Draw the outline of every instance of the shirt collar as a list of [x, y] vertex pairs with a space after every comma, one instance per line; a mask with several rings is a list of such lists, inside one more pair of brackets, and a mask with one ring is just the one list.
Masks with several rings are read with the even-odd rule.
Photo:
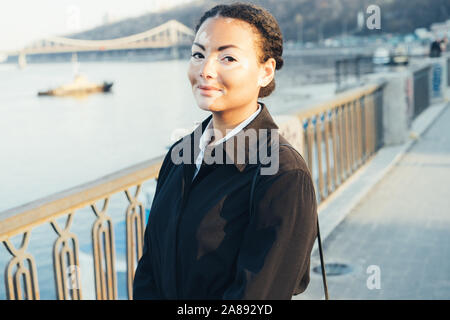
[[[217, 145], [227, 140], [236, 134], [241, 130], [257, 116], [260, 112], [262, 108], [260, 103], [258, 103], [258, 109], [251, 115], [230, 131], [223, 137], [220, 139], [215, 141], [213, 145]], [[212, 117], [211, 117], [208, 124], [203, 132], [202, 136], [200, 137], [199, 147], [203, 152], [209, 143], [214, 135]]]
[[[232, 162], [237, 169], [242, 173], [248, 164], [250, 159], [248, 151], [257, 149], [261, 145], [265, 145], [269, 147], [271, 145], [270, 136], [270, 130], [273, 129], [279, 129], [264, 103], [258, 102], [260, 105], [260, 110], [253, 119], [250, 119], [248, 123], [244, 124], [242, 128], [238, 132], [233, 135], [229, 134], [229, 138], [212, 146], [205, 146], [206, 152], [211, 152], [210, 148], [216, 149], [221, 148], [224, 150], [223, 155], [228, 158], [224, 163], [228, 163]], [[245, 145], [245, 156], [244, 163], [238, 163], [237, 155], [238, 147], [237, 143], [239, 136], [244, 135], [250, 129], [256, 130], [261, 129], [267, 129], [269, 133], [262, 138], [258, 133], [256, 136], [256, 142], [251, 145], [247, 143]], [[194, 150], [192, 161], [197, 158], [198, 154], [201, 152], [200, 143], [194, 144], [194, 137], [196, 133], [201, 137], [212, 119], [212, 113], [198, 126], [194, 130], [190, 135], [192, 145], [191, 146]]]

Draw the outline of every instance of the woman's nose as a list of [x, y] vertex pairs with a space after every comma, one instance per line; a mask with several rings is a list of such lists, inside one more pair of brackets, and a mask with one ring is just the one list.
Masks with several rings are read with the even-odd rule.
[[205, 58], [200, 70], [200, 76], [206, 78], [212, 78], [216, 77], [217, 73], [216, 68], [216, 59], [214, 58]]

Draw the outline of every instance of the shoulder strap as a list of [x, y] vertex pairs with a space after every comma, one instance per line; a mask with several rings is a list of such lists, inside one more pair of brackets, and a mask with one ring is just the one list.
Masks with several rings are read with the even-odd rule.
[[[328, 290], [327, 286], [326, 273], [324, 265], [324, 263], [322, 247], [320, 235], [319, 222], [318, 216], [317, 218], [317, 230], [318, 234], [317, 236], [319, 251], [321, 266], [322, 276], [324, 289], [325, 299], [329, 300]], [[249, 203], [249, 208], [250, 218], [252, 217], [253, 213], [253, 203], [254, 191], [256, 183], [257, 178], [261, 167], [261, 163], [259, 163], [254, 176], [252, 180]], [[281, 144], [278, 146], [286, 146], [297, 152], [300, 156], [300, 153], [294, 148], [291, 145], [287, 144]]]

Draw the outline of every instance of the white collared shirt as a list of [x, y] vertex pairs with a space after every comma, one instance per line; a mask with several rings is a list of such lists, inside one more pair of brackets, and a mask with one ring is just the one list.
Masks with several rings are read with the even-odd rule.
[[[196, 170], [194, 174], [193, 180], [198, 173], [204, 158], [204, 152], [207, 146], [210, 142], [212, 138], [213, 134], [213, 122], [211, 118], [202, 135], [200, 139], [199, 144], [200, 152], [195, 162], [196, 166]], [[241, 130], [257, 116], [262, 109], [260, 104], [258, 102], [258, 110], [253, 113], [253, 114], [230, 131], [226, 136], [219, 140], [215, 141], [213, 145], [216, 145], [227, 140], [231, 137], [235, 135]]]

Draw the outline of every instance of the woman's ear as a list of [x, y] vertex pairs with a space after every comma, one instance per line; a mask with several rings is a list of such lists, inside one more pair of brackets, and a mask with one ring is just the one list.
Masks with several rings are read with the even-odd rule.
[[273, 58], [269, 58], [268, 60], [261, 65], [260, 77], [259, 78], [258, 85], [262, 87], [265, 87], [273, 80], [276, 66], [276, 60]]

